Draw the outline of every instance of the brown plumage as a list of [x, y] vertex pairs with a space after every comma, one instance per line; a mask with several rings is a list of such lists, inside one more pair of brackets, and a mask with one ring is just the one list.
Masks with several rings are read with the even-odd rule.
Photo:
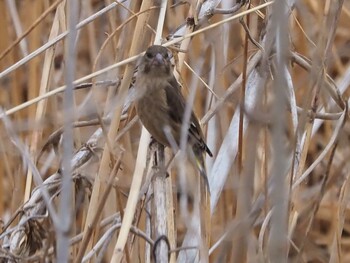
[[[186, 105], [186, 101], [181, 92], [180, 87], [172, 72], [172, 68], [170, 60], [172, 54], [165, 47], [154, 45], [149, 47], [144, 55], [138, 68], [138, 72], [135, 85], [140, 95], [136, 103], [136, 109], [142, 123], [155, 140], [164, 145], [170, 147], [170, 144], [164, 130], [168, 126], [172, 136], [177, 144], [180, 145], [182, 123]], [[208, 181], [205, 170], [205, 166], [203, 157], [203, 153], [206, 152], [212, 157], [212, 154], [205, 142], [203, 134], [198, 120], [192, 110], [188, 134], [188, 152], [191, 159], [197, 166], [207, 185]]]

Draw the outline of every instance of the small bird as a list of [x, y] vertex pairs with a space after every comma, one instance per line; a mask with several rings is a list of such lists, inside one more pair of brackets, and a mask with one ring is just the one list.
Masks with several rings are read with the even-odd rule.
[[[139, 65], [135, 85], [136, 89], [139, 94], [139, 97], [136, 102], [136, 107], [137, 113], [142, 123], [154, 139], [165, 146], [171, 147], [169, 140], [169, 133], [178, 146], [180, 144], [181, 136], [181, 130], [186, 104], [185, 99], [181, 92], [179, 84], [173, 74], [171, 62], [171, 52], [165, 47], [158, 45], [153, 45], [148, 48]], [[198, 119], [192, 111], [190, 119], [188, 134], [188, 144], [187, 151], [191, 161], [195, 164], [204, 180], [209, 190], [208, 178], [207, 178], [203, 154], [206, 152], [212, 157], [212, 153], [206, 144], [204, 138]]]

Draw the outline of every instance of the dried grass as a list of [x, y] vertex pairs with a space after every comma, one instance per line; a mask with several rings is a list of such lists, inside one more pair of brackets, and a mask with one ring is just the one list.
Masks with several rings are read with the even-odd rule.
[[[346, 262], [350, 260], [349, 232], [350, 212], [347, 208], [350, 199], [349, 158], [348, 89], [350, 85], [349, 2], [332, 0], [291, 0], [271, 2], [255, 1], [241, 6], [230, 1], [126, 1], [121, 3], [109, 1], [81, 1], [76, 10], [72, 1], [9, 1], [0, 1], [0, 100], [1, 106], [0, 177], [0, 262], [195, 262]], [[200, 116], [208, 144], [215, 156], [206, 158], [211, 191], [209, 196], [196, 174], [181, 154], [172, 159], [170, 151], [150, 142], [149, 134], [141, 127], [133, 106], [133, 84], [137, 59], [151, 43], [161, 43], [172, 49], [176, 66], [175, 73], [196, 113]], [[66, 31], [77, 26], [76, 37]], [[162, 165], [170, 165], [167, 174], [162, 169]]]

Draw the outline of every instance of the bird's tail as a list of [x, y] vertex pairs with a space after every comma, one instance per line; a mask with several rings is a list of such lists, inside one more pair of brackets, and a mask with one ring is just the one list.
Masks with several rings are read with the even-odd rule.
[[198, 169], [201, 176], [206, 186], [209, 193], [210, 195], [210, 188], [208, 178], [207, 176], [205, 163], [204, 158], [204, 154], [203, 150], [199, 146], [195, 145], [192, 147], [193, 153], [193, 158], [190, 158], [194, 160], [196, 168]]

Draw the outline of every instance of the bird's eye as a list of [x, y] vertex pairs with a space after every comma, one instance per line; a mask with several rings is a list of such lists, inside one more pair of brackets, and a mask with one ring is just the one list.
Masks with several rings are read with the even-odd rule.
[[151, 59], [153, 57], [151, 53], [146, 53], [146, 57], [149, 59]]
[[171, 52], [167, 52], [165, 58], [170, 60], [173, 56]]

